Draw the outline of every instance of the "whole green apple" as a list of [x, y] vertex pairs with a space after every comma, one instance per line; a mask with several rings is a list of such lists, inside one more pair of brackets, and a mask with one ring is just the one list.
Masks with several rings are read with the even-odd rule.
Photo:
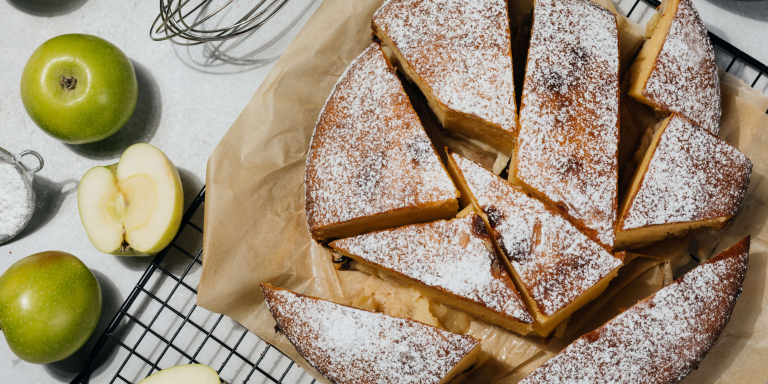
[[101, 140], [115, 133], [127, 123], [135, 109], [138, 93], [138, 85], [133, 66], [127, 56], [116, 46], [99, 37], [82, 34], [68, 34], [49, 39], [33, 52], [23, 71], [20, 86], [22, 102], [31, 119], [48, 134], [64, 142], [78, 144]]
[[66, 358], [78, 350], [87, 340], [93, 332], [101, 314], [102, 297], [100, 285], [91, 271], [77, 257], [64, 252], [50, 251], [31, 255], [13, 264], [0, 278], [0, 327], [12, 352], [20, 358], [30, 363], [45, 364]]

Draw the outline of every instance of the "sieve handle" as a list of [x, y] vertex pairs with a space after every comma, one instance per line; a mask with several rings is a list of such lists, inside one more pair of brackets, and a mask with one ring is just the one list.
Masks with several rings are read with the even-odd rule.
[[[33, 174], [38, 172], [42, 169], [44, 165], [44, 161], [41, 155], [38, 153], [32, 150], [26, 150], [22, 152], [18, 155], [18, 157], [21, 165], [29, 172], [33, 173]], [[39, 164], [36, 168], [32, 169], [26, 168], [28, 167], [22, 163], [21, 160], [25, 155], [30, 155], [36, 157], [39, 163]]]

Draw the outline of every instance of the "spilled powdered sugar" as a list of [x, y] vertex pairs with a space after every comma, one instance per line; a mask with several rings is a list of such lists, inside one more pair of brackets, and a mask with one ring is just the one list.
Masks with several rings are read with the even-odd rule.
[[372, 45], [356, 59], [338, 81], [319, 117], [307, 157], [306, 192], [308, 221], [311, 229], [399, 209], [413, 209], [422, 204], [447, 202], [456, 198], [456, 190], [430, 142], [397, 77], [377, 45]]
[[529, 196], [502, 179], [469, 160], [452, 154], [479, 206], [486, 214], [499, 243], [526, 289], [537, 305], [539, 312], [548, 316], [567, 306], [622, 264], [622, 260], [613, 256], [602, 247], [588, 238], [565, 219], [541, 202]]
[[742, 251], [704, 264], [685, 275], [679, 280], [620, 314], [600, 328], [579, 338], [562, 352], [546, 362], [519, 384], [548, 383], [676, 383], [697, 367], [700, 361], [712, 346], [728, 322], [746, 271], [748, 252]]
[[521, 110], [515, 176], [551, 202], [586, 230], [595, 239], [608, 247], [614, 244], [618, 185], [617, 178], [618, 121], [619, 107], [618, 81], [619, 61], [617, 21], [612, 13], [588, 0], [536, 0], [534, 17]]
[[495, 252], [486, 247], [487, 236], [482, 218], [475, 213], [448, 221], [442, 220], [430, 223], [413, 225], [371, 233], [335, 241], [331, 246], [424, 284], [477, 303], [495, 312], [520, 322], [531, 324], [533, 321], [508, 274]]
[[714, 52], [704, 25], [690, 0], [680, 0], [677, 10], [649, 78], [642, 92], [646, 98], [664, 110], [682, 115], [716, 135], [719, 131], [721, 114], [721, 94]]
[[733, 216], [742, 203], [749, 183], [752, 166], [750, 160], [733, 146], [677, 115], [672, 115], [667, 126], [663, 132], [635, 195], [628, 207], [621, 224], [623, 230], [655, 225], [695, 221]]
[[334, 383], [369, 383], [376, 384], [395, 383], [438, 384], [464, 356], [477, 346], [478, 341], [469, 336], [455, 334], [414, 321], [348, 307], [270, 287], [263, 287], [268, 306], [282, 331], [305, 359], [322, 374]]
[[514, 87], [511, 54], [511, 45], [506, 2], [502, 0], [481, 0], [465, 1], [443, 0], [389, 0], [374, 14], [373, 23], [384, 31], [417, 74], [430, 89], [437, 99], [451, 109], [478, 117], [511, 132], [516, 130]]

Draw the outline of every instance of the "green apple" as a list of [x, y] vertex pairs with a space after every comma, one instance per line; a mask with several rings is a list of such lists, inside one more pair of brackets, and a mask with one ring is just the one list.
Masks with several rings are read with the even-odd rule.
[[64, 142], [78, 144], [101, 140], [115, 133], [127, 123], [135, 109], [138, 93], [137, 79], [131, 61], [119, 48], [102, 38], [83, 34], [67, 34], [50, 39], [35, 50], [26, 64], [21, 77], [21, 96], [24, 107], [33, 121], [48, 134]]
[[116, 165], [92, 167], [81, 179], [77, 194], [78, 204], [81, 221], [90, 240], [95, 247], [102, 252], [126, 256], [138, 256], [155, 254], [167, 246], [175, 236], [181, 223], [183, 207], [183, 190], [177, 169], [162, 151], [149, 144], [135, 144], [125, 151]]
[[185, 365], [181, 365], [165, 369], [155, 373], [142, 380], [139, 384], [177, 384], [181, 383], [188, 384], [221, 384], [220, 379], [216, 371], [209, 367], [201, 364], [189, 364]]
[[12, 352], [20, 358], [30, 363], [45, 364], [67, 358], [79, 349], [88, 339], [93, 332], [100, 317], [102, 302], [101, 288], [95, 276], [78, 258], [65, 252], [51, 251], [32, 255], [18, 261], [0, 276], [0, 327]]

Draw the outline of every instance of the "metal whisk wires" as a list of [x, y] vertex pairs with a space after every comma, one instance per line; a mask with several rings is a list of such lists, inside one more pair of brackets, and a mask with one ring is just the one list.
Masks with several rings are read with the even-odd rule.
[[225, 20], [226, 9], [236, 3], [236, 0], [199, 0], [194, 2], [190, 0], [160, 0], [160, 12], [151, 27], [150, 36], [155, 41], [170, 40], [179, 45], [193, 45], [215, 41], [221, 41], [246, 34], [262, 26], [285, 6], [291, 0], [259, 0], [241, 17], [231, 25], [224, 27], [219, 26]]

